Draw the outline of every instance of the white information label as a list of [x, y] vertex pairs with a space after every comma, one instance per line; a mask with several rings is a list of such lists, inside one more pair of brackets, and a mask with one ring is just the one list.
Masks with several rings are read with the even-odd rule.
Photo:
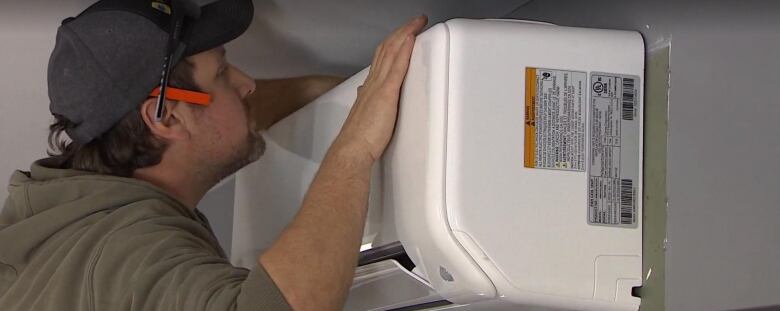
[[591, 90], [591, 101], [589, 117], [589, 132], [590, 136], [588, 176], [588, 220], [589, 224], [636, 227], [637, 223], [637, 190], [639, 174], [640, 114], [642, 110], [640, 106], [640, 77], [618, 74], [593, 72], [591, 76], [590, 84]]

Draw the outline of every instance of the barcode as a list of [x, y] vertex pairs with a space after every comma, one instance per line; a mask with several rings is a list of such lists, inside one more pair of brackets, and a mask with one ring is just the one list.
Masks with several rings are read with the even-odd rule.
[[620, 188], [620, 195], [621, 199], [620, 210], [620, 214], [621, 224], [633, 224], [634, 218], [634, 205], [633, 184], [633, 180], [629, 179], [621, 179]]
[[628, 78], [624, 78], [622, 84], [622, 119], [630, 121], [634, 119], [634, 99], [635, 95], [634, 88], [634, 79]]

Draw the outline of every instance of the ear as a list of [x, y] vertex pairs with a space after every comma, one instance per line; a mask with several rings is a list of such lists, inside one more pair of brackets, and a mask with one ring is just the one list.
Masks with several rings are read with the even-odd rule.
[[166, 141], [174, 141], [188, 139], [190, 135], [185, 123], [186, 123], [180, 112], [181, 108], [178, 102], [170, 101], [166, 101], [163, 113], [163, 117], [160, 121], [156, 121], [155, 113], [156, 115], [157, 98], [149, 98], [141, 104], [140, 111], [141, 115], [144, 122], [150, 130], [152, 134]]

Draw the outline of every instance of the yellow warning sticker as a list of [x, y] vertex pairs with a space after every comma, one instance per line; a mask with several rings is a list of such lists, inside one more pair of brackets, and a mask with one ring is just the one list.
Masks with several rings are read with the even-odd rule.
[[587, 76], [586, 72], [528, 67], [525, 72], [525, 105], [524, 166], [530, 168], [556, 169], [560, 170], [585, 171], [585, 150], [586, 108], [585, 103], [588, 97]]
[[536, 68], [526, 68], [525, 89], [525, 136], [524, 161], [525, 167], [534, 168], [535, 166], [536, 134], [536, 114], [535, 110], [536, 102]]

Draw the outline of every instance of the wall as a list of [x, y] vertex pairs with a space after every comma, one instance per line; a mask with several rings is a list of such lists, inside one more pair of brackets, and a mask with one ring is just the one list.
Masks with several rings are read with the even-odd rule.
[[0, 191], [0, 200], [4, 201], [7, 196], [6, 183], [14, 169], [28, 169], [32, 161], [46, 156], [48, 126], [51, 120], [48, 108], [49, 103], [46, 84], [46, 70], [50, 53], [54, 46], [56, 29], [63, 18], [79, 12], [90, 1], [80, 0], [62, 0], [56, 9], [52, 8], [46, 0], [7, 3], [5, 0], [0, 6], [0, 72], [2, 76], [0, 82], [0, 181], [3, 185]]

